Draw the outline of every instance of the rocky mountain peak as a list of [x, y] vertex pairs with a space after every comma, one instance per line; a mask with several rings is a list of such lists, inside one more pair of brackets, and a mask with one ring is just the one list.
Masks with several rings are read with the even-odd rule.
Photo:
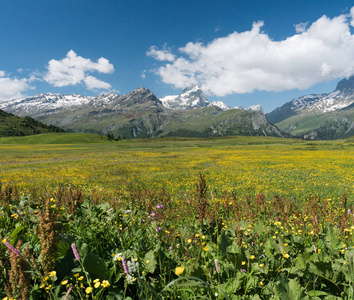
[[205, 107], [210, 104], [207, 98], [201, 89], [197, 84], [192, 84], [184, 89], [182, 93], [178, 95], [166, 96], [160, 99], [164, 106], [171, 109], [189, 109]]
[[354, 92], [354, 76], [352, 76], [347, 79], [345, 78], [338, 82], [336, 87], [336, 91], [338, 91], [346, 93], [350, 92]]
[[162, 106], [162, 104], [160, 100], [148, 89], [143, 87], [140, 87], [118, 98], [117, 101], [120, 105], [125, 105], [128, 107], [144, 104], [148, 105], [149, 104], [155, 106]]

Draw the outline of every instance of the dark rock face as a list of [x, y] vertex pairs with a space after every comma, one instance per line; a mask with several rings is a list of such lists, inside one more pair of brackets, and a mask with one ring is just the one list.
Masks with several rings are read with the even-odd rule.
[[338, 91], [345, 93], [349, 93], [354, 92], [354, 76], [352, 76], [348, 78], [350, 79], [345, 79], [345, 78], [338, 82], [337, 87], [336, 85], [336, 90], [340, 90]]

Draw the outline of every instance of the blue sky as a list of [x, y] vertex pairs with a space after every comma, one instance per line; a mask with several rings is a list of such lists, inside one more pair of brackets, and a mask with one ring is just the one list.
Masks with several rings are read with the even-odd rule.
[[148, 88], [158, 97], [180, 93], [186, 85], [198, 82], [211, 101], [220, 100], [231, 106], [247, 106], [260, 104], [265, 111], [269, 111], [296, 97], [311, 93], [329, 92], [333, 90], [340, 79], [354, 74], [354, 12], [352, 1], [332, 0], [313, 1], [309, 0], [289, 1], [231, 1], [155, 0], [145, 1], [41, 0], [0, 0], [0, 100], [47, 92], [68, 94], [73, 93], [92, 96], [105, 92], [115, 91], [122, 95], [142, 86]]

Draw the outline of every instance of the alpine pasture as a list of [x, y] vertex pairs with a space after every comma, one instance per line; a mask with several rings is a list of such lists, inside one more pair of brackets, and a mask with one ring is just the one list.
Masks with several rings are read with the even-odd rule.
[[0, 138], [0, 238], [0, 296], [4, 299], [273, 299], [354, 299], [354, 293], [353, 223], [354, 194], [354, 140], [316, 141], [259, 137], [236, 137], [209, 139], [169, 138], [111, 141], [103, 137], [74, 134], [45, 134], [31, 137]]

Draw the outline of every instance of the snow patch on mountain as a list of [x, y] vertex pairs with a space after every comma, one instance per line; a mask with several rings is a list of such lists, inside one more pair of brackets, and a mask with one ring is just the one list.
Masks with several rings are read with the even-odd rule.
[[262, 108], [260, 104], [256, 105], [254, 105], [247, 108], [245, 108], [245, 110], [250, 111], [258, 111], [262, 113], [264, 113]]
[[232, 107], [226, 105], [224, 102], [220, 101], [213, 101], [208, 105], [212, 106], [215, 106], [223, 110], [224, 111], [232, 109]]
[[76, 94], [71, 94], [67, 95], [48, 93], [42, 93], [37, 95], [29, 97], [6, 101], [0, 103], [0, 108], [8, 112], [21, 116], [34, 115], [37, 113], [45, 113], [49, 114], [55, 111], [59, 110], [66, 109], [70, 110], [80, 106], [88, 106], [101, 107], [111, 102], [115, 98], [119, 96], [114, 93], [106, 94], [102, 94], [96, 97], [84, 96]]
[[202, 91], [198, 85], [192, 85], [183, 90], [182, 94], [176, 95], [167, 96], [160, 98], [160, 100], [164, 106], [170, 109], [190, 109], [204, 107], [208, 106], [209, 102], [207, 98]]
[[250, 111], [259, 111], [263, 113], [263, 111], [260, 105], [255, 105], [248, 108], [238, 107], [233, 107], [227, 106], [224, 102], [220, 101], [215, 101], [209, 102], [209, 101], [201, 89], [198, 85], [192, 85], [183, 90], [183, 92], [179, 95], [171, 95], [160, 98], [160, 100], [166, 108], [178, 110], [192, 109], [196, 108], [200, 108], [208, 106], [216, 106], [224, 111], [232, 109], [240, 109]]

